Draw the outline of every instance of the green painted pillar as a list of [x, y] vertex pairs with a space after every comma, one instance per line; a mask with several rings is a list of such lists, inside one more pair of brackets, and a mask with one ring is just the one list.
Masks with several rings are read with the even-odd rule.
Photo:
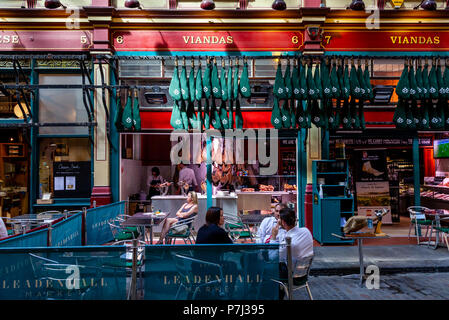
[[414, 136], [413, 139], [413, 163], [414, 167], [413, 171], [414, 177], [414, 205], [416, 206], [420, 206], [420, 171], [419, 150], [419, 140], [418, 136]]
[[323, 129], [321, 129], [322, 139], [321, 138], [322, 144], [321, 149], [322, 159], [329, 159], [329, 130]]
[[305, 144], [306, 135], [307, 129], [299, 129], [297, 132], [297, 164], [296, 168], [297, 192], [297, 205], [298, 227], [305, 227], [305, 210], [304, 206], [305, 202], [305, 193], [307, 182], [307, 156]]
[[213, 206], [212, 205], [212, 165], [211, 144], [211, 140], [209, 136], [208, 135], [206, 143], [207, 161], [207, 189], [207, 209], [208, 209]]

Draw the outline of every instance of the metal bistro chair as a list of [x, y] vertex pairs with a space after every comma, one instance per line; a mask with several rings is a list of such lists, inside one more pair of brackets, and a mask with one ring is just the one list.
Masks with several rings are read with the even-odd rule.
[[238, 214], [236, 215], [224, 214], [224, 228], [228, 233], [233, 241], [234, 241], [240, 238], [243, 239], [247, 239], [249, 238], [252, 242], [253, 238], [253, 235], [251, 230], [249, 226], [243, 222], [241, 218]]
[[192, 217], [190, 217], [176, 223], [171, 226], [165, 237], [165, 244], [172, 244], [175, 239], [179, 238], [183, 240], [186, 245], [188, 241], [191, 245], [195, 243], [196, 236], [196, 232], [194, 228], [193, 223], [195, 221], [197, 214]]
[[[222, 266], [219, 264], [175, 253], [171, 253], [178, 273], [180, 277], [180, 284], [175, 296], [175, 300], [178, 300], [182, 288], [187, 292], [187, 300], [195, 300], [201, 289], [205, 287], [210, 289], [211, 286], [217, 289], [218, 297], [223, 297], [225, 294], [225, 286], [226, 284]], [[198, 275], [198, 272], [205, 273], [208, 275], [217, 275], [215, 276], [209, 276], [210, 281], [206, 281], [207, 277], [200, 276], [205, 282], [197, 282], [192, 280]], [[212, 299], [217, 298], [209, 289], [207, 292], [208, 297]]]
[[[434, 228], [439, 233], [435, 236], [439, 238], [439, 234], [441, 234], [443, 244], [444, 243], [445, 243], [449, 251], [449, 239], [448, 241], [449, 235], [449, 217], [447, 218], [441, 218], [440, 217], [439, 222]], [[442, 225], [441, 222], [445, 222], [447, 224]], [[436, 241], [435, 247], [436, 249], [438, 245]]]
[[108, 223], [109, 225], [115, 242], [124, 240], [128, 240], [137, 239], [140, 235], [140, 234], [137, 228], [131, 227], [125, 227], [120, 224], [124, 221], [122, 221], [118, 219], [116, 219]]
[[410, 219], [410, 224], [408, 236], [408, 240], [410, 237], [412, 227], [414, 227], [418, 246], [420, 243], [420, 230], [419, 232], [420, 226], [426, 226], [426, 232], [425, 237], [427, 237], [428, 233], [432, 226], [432, 220], [426, 219], [425, 212], [429, 210], [428, 208], [420, 206], [412, 206], [407, 208], [408, 213], [409, 211]]
[[[311, 267], [313, 261], [314, 255], [310, 255], [312, 256], [307, 257], [297, 260], [292, 271], [292, 275], [290, 275], [293, 279], [293, 284], [292, 295], [293, 292], [305, 287], [309, 296], [310, 300], [314, 300], [313, 299], [309, 285], [308, 280], [309, 274]], [[289, 295], [288, 288], [285, 282], [288, 279], [270, 279], [279, 284], [283, 287], [287, 299], [290, 299]]]

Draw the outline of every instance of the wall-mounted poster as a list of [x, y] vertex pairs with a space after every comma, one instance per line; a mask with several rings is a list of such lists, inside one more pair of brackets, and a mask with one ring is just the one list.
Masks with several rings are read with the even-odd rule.
[[356, 168], [355, 172], [357, 203], [357, 209], [358, 215], [369, 216], [374, 216], [376, 210], [387, 209], [388, 213], [382, 218], [382, 223], [387, 224], [392, 224], [390, 200], [390, 193], [387, 168], [386, 153], [386, 149], [355, 149], [355, 158]]

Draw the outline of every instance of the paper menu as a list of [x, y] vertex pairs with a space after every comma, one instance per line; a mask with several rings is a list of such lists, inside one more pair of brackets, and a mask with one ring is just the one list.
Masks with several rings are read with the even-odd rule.
[[64, 190], [64, 177], [55, 177], [54, 180], [54, 189], [55, 191]]
[[75, 190], [76, 188], [76, 177], [74, 176], [66, 176], [65, 179], [65, 189], [68, 190]]

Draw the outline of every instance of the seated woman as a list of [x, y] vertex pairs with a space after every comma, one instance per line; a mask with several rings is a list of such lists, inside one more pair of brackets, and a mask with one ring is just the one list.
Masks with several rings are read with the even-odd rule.
[[206, 214], [206, 224], [201, 227], [198, 231], [196, 240], [196, 244], [222, 244], [233, 243], [229, 237], [226, 231], [220, 227], [224, 224], [224, 218], [222, 209], [217, 207], [210, 207]]
[[198, 201], [196, 192], [192, 191], [188, 193], [187, 199], [185, 204], [183, 204], [176, 214], [176, 218], [169, 218], [165, 219], [161, 232], [160, 239], [156, 244], [162, 244], [165, 237], [171, 227], [176, 223], [186, 219], [192, 217], [198, 213]]

